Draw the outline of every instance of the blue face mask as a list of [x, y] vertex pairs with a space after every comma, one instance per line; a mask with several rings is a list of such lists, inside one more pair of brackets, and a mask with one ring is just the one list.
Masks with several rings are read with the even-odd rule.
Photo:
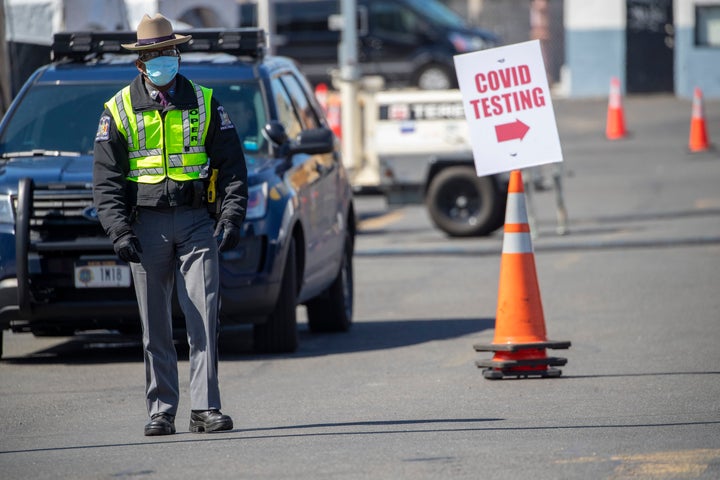
[[177, 74], [179, 69], [179, 58], [170, 56], [160, 56], [145, 62], [146, 72], [149, 79], [154, 85], [162, 87], [170, 83]]

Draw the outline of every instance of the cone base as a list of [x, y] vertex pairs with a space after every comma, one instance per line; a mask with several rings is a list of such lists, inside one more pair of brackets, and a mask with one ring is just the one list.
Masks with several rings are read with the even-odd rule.
[[702, 152], [710, 150], [710, 145], [706, 139], [701, 139], [699, 140], [694, 140], [689, 143], [688, 148], [691, 152]]
[[557, 357], [543, 357], [545, 358], [527, 359], [504, 359], [498, 360], [494, 359], [488, 360], [477, 360], [475, 365], [479, 368], [485, 367], [507, 371], [513, 371], [519, 374], [524, 374], [530, 372], [540, 372], [546, 370], [548, 366], [564, 366], [567, 362], [567, 358]]
[[491, 360], [482, 360], [476, 361], [476, 365], [480, 368], [487, 367], [483, 371], [484, 378], [489, 379], [501, 379], [507, 376], [509, 377], [526, 378], [538, 376], [541, 377], [557, 377], [561, 375], [561, 370], [549, 367], [558, 366], [562, 366], [567, 363], [567, 359], [559, 357], [546, 357], [544, 350], [535, 351], [538, 355], [534, 357], [511, 358], [514, 354], [502, 353], [496, 356]]
[[690, 153], [700, 153], [709, 151], [711, 149], [708, 147], [691, 147], [688, 149]]
[[625, 133], [607, 133], [605, 137], [609, 140], [621, 140], [625, 138], [626, 138], [627, 134]]
[[688, 147], [691, 152], [701, 152], [709, 150], [710, 146], [708, 138], [706, 131], [704, 127], [698, 127], [698, 131], [691, 130], [690, 139]]
[[502, 379], [507, 376], [520, 378], [521, 377], [527, 378], [530, 376], [539, 376], [545, 378], [556, 378], [561, 376], [562, 372], [560, 369], [550, 368], [540, 371], [526, 372], [512, 371], [504, 369], [499, 369], [490, 368], [483, 370], [483, 377], [490, 380], [495, 380]]
[[548, 368], [552, 366], [564, 366], [568, 359], [560, 357], [547, 357], [545, 348], [558, 348], [562, 349], [569, 348], [571, 343], [567, 341], [547, 341], [523, 344], [506, 344], [474, 345], [475, 351], [492, 351], [496, 352], [494, 357], [489, 360], [479, 360], [475, 362], [477, 367], [486, 368], [483, 372], [483, 376], [488, 379], [498, 379], [508, 376], [527, 378], [531, 376], [550, 377], [556, 377], [562, 374], [560, 370]]
[[477, 351], [491, 351], [495, 352], [499, 351], [514, 352], [522, 350], [551, 348], [549, 349], [568, 349], [571, 345], [571, 341], [556, 341], [548, 340], [541, 342], [524, 343], [490, 344], [477, 344], [472, 347]]

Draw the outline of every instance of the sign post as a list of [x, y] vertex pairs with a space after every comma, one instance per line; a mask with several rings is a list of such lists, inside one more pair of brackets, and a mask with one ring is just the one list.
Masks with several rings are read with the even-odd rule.
[[539, 40], [534, 40], [506, 46], [458, 55], [454, 59], [466, 119], [468, 124], [476, 171], [479, 176], [483, 176], [550, 163], [561, 162], [563, 158]]

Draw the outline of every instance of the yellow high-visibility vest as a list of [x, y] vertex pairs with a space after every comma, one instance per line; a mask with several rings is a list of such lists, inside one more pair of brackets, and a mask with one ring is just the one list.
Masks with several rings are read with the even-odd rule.
[[134, 182], [152, 184], [158, 183], [167, 177], [177, 181], [191, 181], [206, 176], [209, 170], [208, 159], [204, 145], [210, 118], [212, 90], [192, 84], [198, 101], [198, 108], [189, 110], [171, 110], [166, 113], [164, 121], [157, 109], [133, 114], [129, 85], [124, 88], [105, 104], [111, 113], [119, 132], [127, 139], [130, 169], [127, 179]]

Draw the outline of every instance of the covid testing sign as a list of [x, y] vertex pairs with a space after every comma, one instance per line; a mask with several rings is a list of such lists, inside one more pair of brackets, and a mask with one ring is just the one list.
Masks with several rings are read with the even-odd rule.
[[539, 41], [536, 40], [454, 56], [454, 60], [472, 147], [477, 174], [481, 176], [562, 161], [562, 153], [545, 69]]

